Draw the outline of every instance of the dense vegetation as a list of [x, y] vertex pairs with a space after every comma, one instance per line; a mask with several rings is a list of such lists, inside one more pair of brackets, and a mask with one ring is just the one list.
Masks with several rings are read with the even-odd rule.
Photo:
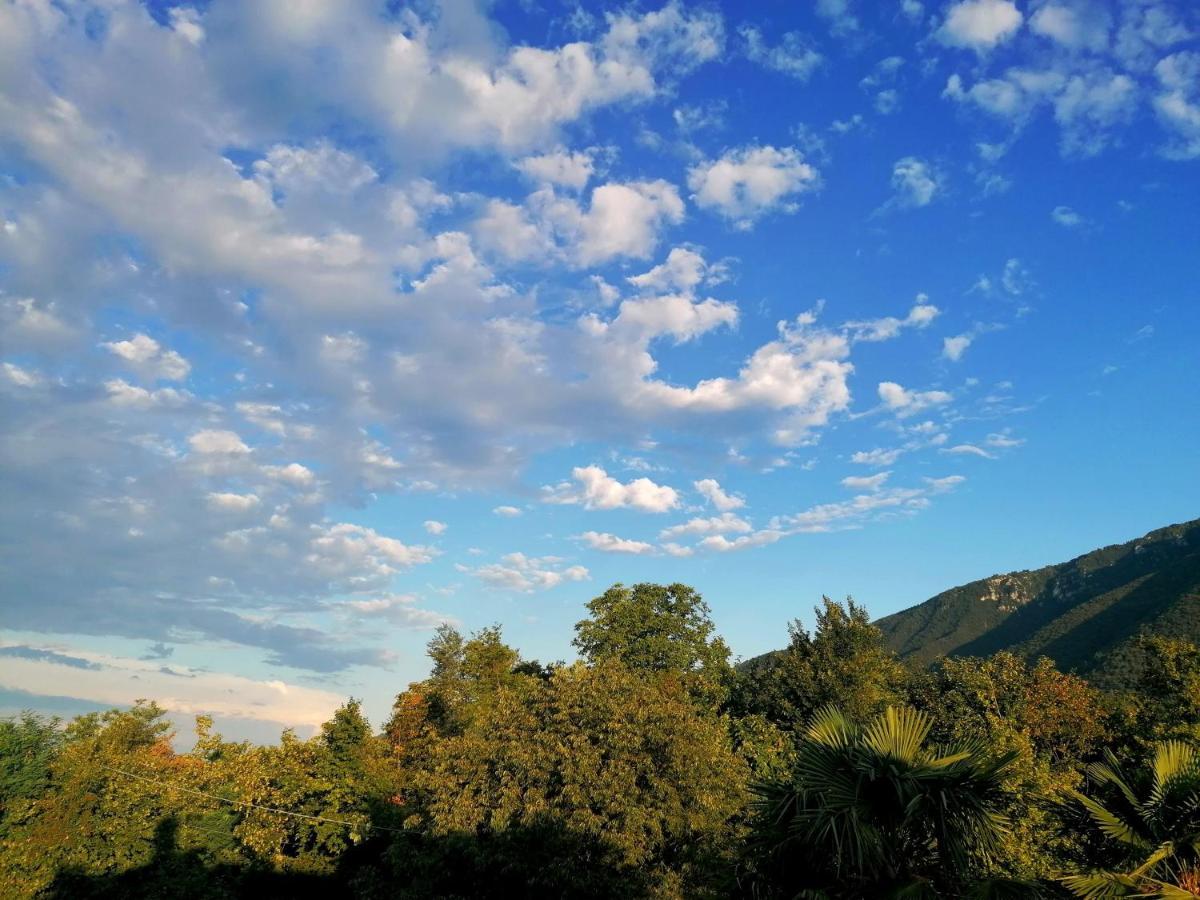
[[1144, 636], [1125, 690], [1103, 690], [1043, 659], [1033, 663], [1006, 652], [918, 669], [898, 660], [860, 606], [824, 600], [811, 633], [795, 624], [786, 650], [734, 667], [699, 595], [685, 585], [614, 587], [593, 601], [576, 630], [577, 663], [544, 665], [522, 658], [495, 627], [466, 636], [444, 627], [430, 641], [431, 675], [398, 694], [389, 722], [376, 734], [352, 699], [309, 741], [287, 733], [275, 747], [225, 741], [202, 716], [191, 752], [173, 752], [161, 709], [150, 702], [61, 724], [30, 715], [0, 723], [0, 886], [12, 897], [613, 897], [880, 898], [1200, 896], [1200, 649], [1184, 641]]
[[878, 623], [889, 645], [903, 657], [921, 663], [950, 655], [981, 657], [1007, 650], [1030, 661], [1046, 655], [1061, 669], [1081, 673], [1106, 686], [1123, 687], [1142, 667], [1140, 635], [1157, 634], [1200, 642], [1200, 519], [1155, 530], [1136, 540], [1095, 550], [1065, 563], [993, 577], [950, 589], [915, 607], [884, 618]]

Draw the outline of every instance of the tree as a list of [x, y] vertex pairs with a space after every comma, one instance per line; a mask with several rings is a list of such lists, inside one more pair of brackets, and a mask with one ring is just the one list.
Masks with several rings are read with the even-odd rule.
[[1107, 749], [1104, 760], [1088, 766], [1088, 776], [1098, 790], [1107, 794], [1097, 798], [1073, 789], [1067, 793], [1083, 807], [1107, 840], [1109, 850], [1124, 864], [1119, 868], [1065, 877], [1062, 882], [1078, 897], [1091, 899], [1132, 896], [1185, 897], [1200, 896], [1200, 748], [1179, 740], [1159, 742], [1154, 748], [1146, 770], [1135, 777], [1126, 774], [1116, 756]]
[[1026, 877], [1048, 877], [1081, 860], [1083, 852], [1079, 833], [1064, 824], [1059, 806], [1045, 801], [1080, 783], [1086, 759], [1093, 758], [1105, 734], [1105, 710], [1099, 692], [1079, 677], [1058, 672], [1050, 659], [1042, 658], [1032, 667], [1012, 653], [1001, 653], [989, 658], [944, 659], [933, 672], [915, 679], [911, 689], [914, 705], [928, 713], [934, 723], [931, 738], [937, 743], [985, 742], [998, 750], [1011, 751], [1016, 757], [1004, 773], [1002, 808], [1011, 824], [1002, 841], [1001, 868], [1011, 874]]
[[[500, 689], [480, 707], [465, 731], [436, 743], [427, 764], [414, 774], [423, 831], [432, 839], [469, 835], [477, 849], [476, 863], [494, 874], [517, 871], [531, 886], [527, 890], [547, 896], [586, 896], [590, 868], [624, 874], [618, 894], [638, 893], [634, 886], [649, 878], [660, 896], [701, 896], [716, 874], [706, 861], [727, 858], [733, 842], [729, 825], [744, 801], [745, 768], [731, 748], [724, 722], [697, 709], [678, 672], [636, 673], [615, 658], [605, 657], [591, 667], [580, 664], [555, 670], [549, 680], [532, 678], [520, 685]], [[555, 834], [544, 846], [519, 836]], [[515, 842], [523, 848], [521, 858], [509, 855]]]
[[1135, 732], [1150, 742], [1170, 738], [1200, 740], [1200, 647], [1188, 641], [1160, 636], [1142, 636], [1134, 641], [1130, 653], [1136, 663], [1130, 685], [1136, 701]]
[[49, 719], [27, 711], [19, 717], [0, 720], [0, 836], [5, 832], [4, 822], [14, 807], [34, 801], [45, 793], [51, 785], [51, 766], [62, 745], [63, 737], [58, 719]]
[[733, 673], [728, 664], [729, 648], [721, 638], [715, 636], [708, 606], [694, 589], [678, 583], [667, 586], [641, 582], [629, 588], [617, 583], [587, 604], [590, 616], [576, 624], [574, 644], [586, 661], [593, 664], [606, 659], [616, 659], [633, 672], [675, 672], [681, 674], [697, 698], [713, 706], [724, 702]]
[[759, 713], [786, 730], [800, 732], [817, 710], [833, 704], [853, 718], [862, 719], [903, 700], [909, 673], [885, 644], [881, 632], [871, 624], [867, 610], [848, 598], [844, 606], [825, 597], [822, 606], [816, 609], [816, 629], [811, 635], [797, 619], [789, 628], [791, 640], [787, 649], [751, 661], [742, 667], [734, 695], [734, 708], [742, 714]]
[[932, 722], [926, 714], [908, 707], [889, 707], [863, 728], [832, 706], [817, 712], [803, 734], [792, 779], [755, 784], [760, 882], [769, 896], [852, 897], [963, 897], [982, 890], [1029, 897], [1030, 886], [999, 880], [983, 882], [993, 865], [1007, 824], [1000, 812], [1002, 775], [1014, 758], [1013, 754], [992, 754], [980, 743], [936, 750], [926, 745]]

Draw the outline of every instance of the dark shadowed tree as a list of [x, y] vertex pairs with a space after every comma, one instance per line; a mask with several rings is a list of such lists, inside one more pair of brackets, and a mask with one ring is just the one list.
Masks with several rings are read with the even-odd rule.
[[909, 672], [884, 643], [881, 632], [871, 623], [867, 610], [848, 598], [844, 605], [824, 597], [822, 606], [816, 609], [816, 630], [811, 634], [797, 621], [790, 626], [791, 641], [786, 649], [752, 660], [741, 668], [734, 693], [734, 709], [743, 714], [758, 713], [785, 730], [802, 731], [815, 711], [833, 704], [853, 718], [864, 718], [904, 699]]

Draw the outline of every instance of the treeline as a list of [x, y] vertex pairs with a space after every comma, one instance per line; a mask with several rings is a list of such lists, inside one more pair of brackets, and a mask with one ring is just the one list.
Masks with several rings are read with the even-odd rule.
[[193, 749], [174, 753], [162, 711], [153, 702], [60, 723], [30, 714], [0, 722], [0, 882], [4, 897], [335, 897], [396, 898], [452, 897], [879, 898], [1200, 897], [1200, 649], [1185, 642], [1147, 637], [1129, 691], [1104, 692], [1042, 660], [1032, 664], [1012, 655], [944, 661], [931, 670], [909, 669], [887, 649], [861, 606], [823, 601], [812, 633], [794, 624], [786, 649], [734, 667], [699, 595], [684, 585], [615, 586], [589, 604], [589, 616], [575, 627], [579, 663], [543, 665], [520, 657], [495, 626], [466, 637], [445, 626], [430, 641], [431, 675], [400, 693], [383, 732], [375, 734], [352, 699], [309, 741], [286, 733], [277, 747], [226, 741], [200, 716]]

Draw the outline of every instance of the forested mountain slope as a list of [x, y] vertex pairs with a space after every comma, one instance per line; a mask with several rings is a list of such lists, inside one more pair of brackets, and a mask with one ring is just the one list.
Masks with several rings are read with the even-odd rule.
[[1060, 668], [1087, 674], [1103, 682], [1120, 683], [1133, 664], [1132, 638], [1145, 633], [1200, 640], [1200, 520], [1163, 527], [1133, 541], [1098, 549], [1064, 563], [991, 577], [952, 588], [916, 606], [877, 621], [888, 642], [901, 656], [922, 664], [941, 656], [986, 656], [1005, 649], [1027, 657], [1050, 656]]

